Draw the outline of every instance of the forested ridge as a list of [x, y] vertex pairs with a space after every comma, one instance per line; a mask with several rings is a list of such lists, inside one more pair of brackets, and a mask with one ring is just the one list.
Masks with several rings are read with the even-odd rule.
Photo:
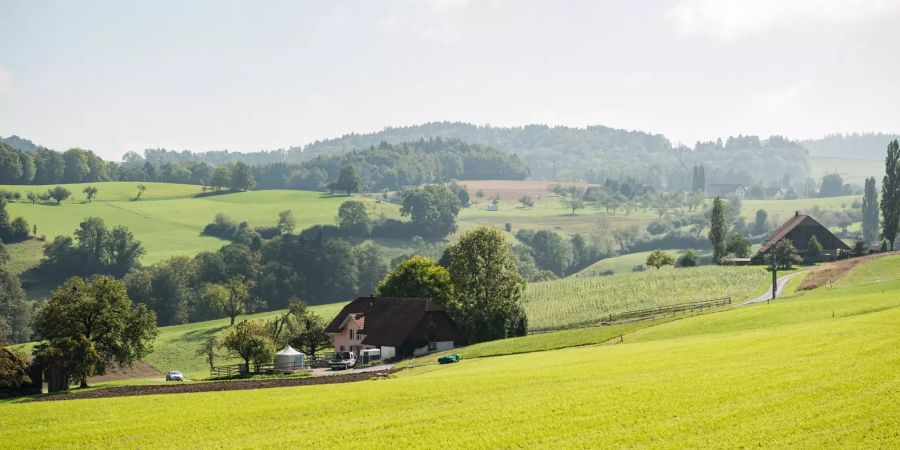
[[664, 135], [599, 126], [580, 128], [540, 125], [513, 127], [480, 126], [461, 122], [433, 122], [414, 126], [390, 127], [375, 133], [345, 135], [338, 138], [316, 141], [303, 147], [244, 153], [224, 151], [198, 152], [149, 149], [142, 154], [128, 152], [121, 163], [109, 163], [107, 169], [109, 179], [132, 181], [156, 181], [207, 184], [215, 166], [240, 162], [251, 165], [259, 188], [323, 189], [345, 165], [353, 165], [362, 176], [362, 188], [366, 190], [394, 189], [405, 186], [451, 179], [524, 178], [601, 183], [610, 178], [632, 178], [664, 191], [690, 190], [695, 163], [704, 163], [707, 183], [782, 184], [801, 183], [809, 178], [808, 151], [800, 143], [778, 136], [765, 139], [755, 136], [739, 136], [696, 143], [691, 147], [672, 144]]
[[900, 139], [900, 134], [870, 133], [850, 133], [846, 134], [832, 134], [819, 139], [811, 139], [800, 141], [801, 145], [808, 149], [812, 155], [824, 157], [842, 157], [883, 159], [885, 142], [889, 142]]

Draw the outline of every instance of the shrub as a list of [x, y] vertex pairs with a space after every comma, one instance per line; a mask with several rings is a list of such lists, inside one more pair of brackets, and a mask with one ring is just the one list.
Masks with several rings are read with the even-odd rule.
[[677, 267], [694, 267], [698, 265], [698, 258], [696, 254], [691, 250], [689, 250], [678, 258], [677, 263]]

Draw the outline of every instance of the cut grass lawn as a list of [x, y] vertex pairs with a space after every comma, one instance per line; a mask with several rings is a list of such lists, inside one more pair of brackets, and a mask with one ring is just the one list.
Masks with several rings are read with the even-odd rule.
[[[375, 448], [440, 447], [464, 448], [531, 447], [711, 447], [836, 448], [896, 447], [900, 439], [900, 335], [898, 263], [873, 260], [868, 272], [860, 270], [835, 284], [835, 288], [810, 291], [795, 300], [756, 305], [667, 323], [625, 336], [625, 343], [485, 358], [464, 359], [458, 364], [412, 368], [391, 379], [340, 385], [42, 403], [0, 404], [0, 442], [15, 442], [18, 448], [111, 447], [128, 441], [145, 448], [293, 446], [344, 447], [347, 443], [334, 441], [334, 430], [348, 427], [366, 438], [366, 445]], [[636, 343], [635, 335], [666, 327], [668, 334]], [[302, 433], [284, 433], [284, 423], [302, 424]], [[719, 322], [722, 328], [703, 325]], [[843, 312], [832, 317], [832, 308]]]
[[525, 308], [529, 318], [529, 327], [535, 330], [563, 328], [581, 324], [598, 323], [606, 315], [625, 311], [686, 302], [702, 301], [731, 296], [734, 303], [757, 296], [765, 290], [767, 272], [759, 267], [702, 266], [691, 268], [675, 268], [649, 269], [643, 272], [626, 273], [603, 277], [579, 277], [528, 284], [525, 293]]
[[[60, 206], [24, 203], [10, 203], [7, 208], [11, 217], [22, 216], [32, 225], [37, 225], [39, 235], [45, 235], [50, 239], [58, 235], [71, 235], [81, 221], [88, 217], [101, 217], [109, 227], [120, 225], [128, 227], [148, 252], [141, 262], [147, 265], [175, 255], [193, 255], [202, 251], [215, 250], [228, 242], [217, 238], [201, 235], [203, 228], [214, 220], [216, 213], [223, 213], [238, 221], [248, 221], [255, 226], [271, 226], [277, 223], [278, 213], [283, 210], [292, 210], [299, 230], [318, 224], [334, 224], [339, 205], [350, 198], [343, 196], [330, 196], [318, 192], [285, 190], [267, 190], [217, 195], [206, 197], [132, 201], [124, 200], [96, 201], [92, 203], [64, 203]], [[376, 203], [367, 197], [355, 196], [351, 199], [366, 202], [372, 214], [384, 214], [389, 217], [398, 217], [398, 207], [388, 203]], [[146, 196], [154, 189], [148, 188]], [[186, 185], [163, 185], [177, 187]]]

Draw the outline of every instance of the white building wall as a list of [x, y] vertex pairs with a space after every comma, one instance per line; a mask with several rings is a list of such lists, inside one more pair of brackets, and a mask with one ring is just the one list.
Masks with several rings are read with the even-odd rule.
[[381, 355], [382, 359], [387, 359], [394, 358], [396, 355], [396, 351], [395, 347], [382, 346], [381, 349]]

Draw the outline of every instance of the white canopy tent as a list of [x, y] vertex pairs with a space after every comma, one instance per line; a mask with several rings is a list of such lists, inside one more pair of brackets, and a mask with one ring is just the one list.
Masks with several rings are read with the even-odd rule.
[[289, 371], [305, 369], [305, 354], [295, 349], [289, 345], [276, 353], [275, 360], [275, 369], [281, 371]]

